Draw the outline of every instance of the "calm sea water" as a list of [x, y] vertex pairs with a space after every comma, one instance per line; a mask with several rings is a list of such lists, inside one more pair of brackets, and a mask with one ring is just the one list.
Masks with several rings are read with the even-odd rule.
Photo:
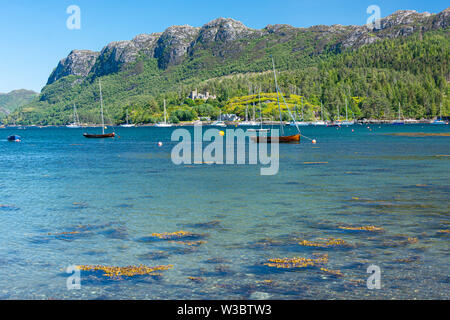
[[[118, 140], [88, 140], [82, 137], [80, 129], [55, 128], [18, 130], [0, 129], [0, 299], [376, 299], [405, 298], [450, 299], [449, 234], [441, 230], [450, 230], [449, 199], [450, 137], [406, 137], [385, 135], [394, 132], [450, 132], [450, 126], [412, 125], [398, 126], [363, 126], [337, 128], [303, 127], [303, 134], [318, 140], [316, 146], [305, 140], [300, 144], [280, 145], [280, 170], [276, 176], [261, 176], [259, 165], [174, 165], [169, 156], [174, 143], [170, 142], [171, 128], [117, 128]], [[99, 272], [81, 272], [81, 290], [67, 290], [65, 269], [71, 265], [139, 266], [173, 265], [173, 269], [161, 272], [161, 276], [146, 276], [117, 279], [106, 278]], [[287, 270], [271, 268], [263, 264], [270, 258], [314, 257], [315, 253], [328, 253], [327, 269], [340, 271], [344, 276], [338, 277], [314, 267]], [[180, 230], [194, 232], [203, 242], [191, 247], [184, 242], [151, 241], [151, 233], [175, 232]], [[299, 240], [322, 241], [329, 238], [339, 238], [349, 243], [348, 247], [323, 248], [299, 246]], [[366, 284], [370, 264], [381, 267], [381, 290], [368, 290]], [[342, 226], [358, 227], [371, 225], [383, 228], [382, 232], [343, 230]], [[23, 143], [9, 143], [4, 140], [11, 134], [22, 135]], [[202, 281], [193, 281], [188, 277], [199, 277]]]

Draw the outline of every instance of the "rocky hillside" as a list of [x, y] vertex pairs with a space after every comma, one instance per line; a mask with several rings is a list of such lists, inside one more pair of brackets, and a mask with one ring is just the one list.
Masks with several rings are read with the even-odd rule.
[[22, 90], [15, 90], [5, 94], [0, 92], [0, 114], [8, 114], [20, 107], [29, 103], [39, 94], [35, 92], [30, 90], [20, 89]]
[[297, 28], [287, 25], [270, 25], [261, 30], [250, 29], [240, 22], [232, 19], [219, 18], [206, 24], [202, 28], [187, 26], [174, 26], [170, 27], [162, 33], [148, 34], [142, 34], [129, 41], [121, 41], [109, 43], [100, 53], [87, 50], [74, 50], [65, 58], [61, 60], [48, 79], [48, 85], [68, 75], [80, 76], [84, 78], [90, 75], [97, 77], [106, 75], [123, 70], [128, 65], [136, 61], [140, 56], [144, 56], [157, 59], [159, 69], [165, 69], [196, 57], [202, 50], [209, 50], [214, 57], [221, 59], [235, 57], [244, 52], [249, 41], [258, 39], [258, 47], [252, 48], [262, 52], [275, 41], [277, 43], [287, 43], [296, 39], [296, 44], [292, 47], [293, 52], [300, 52], [309, 46], [313, 42], [312, 53], [320, 53], [329, 48], [354, 48], [381, 40], [411, 35], [415, 32], [425, 32], [429, 30], [447, 28], [450, 22], [450, 7], [439, 14], [421, 13], [409, 10], [399, 11], [381, 20], [381, 29], [373, 30], [365, 26], [316, 26], [309, 28]]
[[99, 52], [75, 50], [57, 64], [37, 100], [15, 112], [9, 119], [26, 124], [64, 124], [70, 121], [73, 104], [77, 105], [81, 117], [87, 122], [98, 122], [98, 79], [102, 81], [104, 101], [113, 123], [121, 123], [128, 109], [133, 121], [141, 123], [154, 122], [160, 118], [162, 101], [166, 99], [169, 109], [178, 110], [178, 119], [189, 118], [186, 114], [193, 115], [191, 102], [185, 99], [193, 89], [212, 92], [219, 98], [214, 104], [199, 109], [218, 113], [218, 107], [225, 107], [228, 98], [249, 94], [250, 82], [257, 83], [268, 93], [275, 91], [271, 74], [265, 72], [271, 69], [270, 55], [274, 56], [283, 89], [295, 87], [315, 106], [323, 101], [325, 110], [332, 114], [337, 104], [354, 97], [354, 114], [361, 117], [392, 117], [400, 102], [407, 117], [433, 117], [442, 101], [450, 96], [448, 92], [450, 50], [449, 37], [450, 8], [435, 14], [412, 11], [400, 11], [380, 20], [380, 29], [373, 29], [368, 26], [321, 25], [308, 28], [297, 28], [287, 25], [270, 25], [260, 30], [252, 29], [233, 19], [219, 18], [200, 27], [184, 26], [173, 26], [161, 33], [137, 35], [133, 40], [110, 43]]

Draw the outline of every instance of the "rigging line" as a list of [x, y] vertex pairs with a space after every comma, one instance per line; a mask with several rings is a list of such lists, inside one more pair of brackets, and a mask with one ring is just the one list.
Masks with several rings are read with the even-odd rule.
[[[285, 105], [291, 118], [292, 118], [297, 129], [300, 134], [301, 134], [301, 132], [296, 121], [295, 120], [295, 119], [290, 110], [287, 104], [281, 91], [280, 90], [280, 94]], [[279, 87], [278, 89], [277, 87], [277, 93], [278, 91]]]

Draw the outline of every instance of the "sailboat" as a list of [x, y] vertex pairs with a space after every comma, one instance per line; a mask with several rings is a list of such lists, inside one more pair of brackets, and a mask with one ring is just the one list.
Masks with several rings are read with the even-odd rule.
[[222, 127], [226, 127], [226, 126], [225, 122], [221, 120], [222, 118], [221, 114], [221, 110], [220, 109], [220, 113], [218, 118], [217, 121], [216, 121], [211, 124], [211, 126]]
[[238, 124], [241, 126], [255, 126], [259, 124], [256, 121], [252, 120], [248, 120], [248, 106], [246, 106], [246, 114], [245, 121], [243, 121]]
[[333, 127], [340, 127], [342, 123], [342, 121], [340, 121], [340, 114], [339, 105], [337, 105], [337, 120], [334, 121], [330, 124], [326, 126]]
[[392, 124], [393, 125], [404, 125], [405, 123], [403, 119], [402, 121], [401, 112], [401, 105], [399, 101], [399, 116], [398, 120], [393, 121]]
[[263, 126], [262, 107], [261, 109], [261, 87], [259, 90], [259, 95], [258, 93], [259, 99], [259, 103], [260, 121], [260, 128], [258, 129], [249, 129], [246, 131], [253, 132], [267, 132], [270, 130], [268, 129], [264, 129]]
[[93, 134], [83, 133], [83, 136], [86, 138], [113, 138], [115, 137], [115, 133], [114, 132], [110, 133], [105, 133], [104, 113], [103, 108], [103, 103], [102, 94], [101, 83], [99, 79], [100, 98], [101, 111], [102, 129], [102, 134]]
[[76, 108], [76, 106], [74, 103], [73, 123], [70, 124], [65, 127], [69, 128], [81, 128], [81, 127], [78, 115]]
[[355, 122], [353, 121], [349, 121], [348, 118], [348, 106], [347, 99], [345, 100], [346, 102], [346, 120], [341, 122], [342, 125], [346, 125], [346, 126], [350, 125], [354, 125]]
[[440, 114], [439, 118], [433, 121], [432, 124], [437, 125], [447, 124], [446, 123], [446, 122], [442, 120], [442, 104], [441, 102], [440, 109]]
[[[277, 79], [274, 60], [272, 56], [272, 63], [274, 75], [275, 84], [277, 93], [277, 100], [279, 109], [280, 123], [280, 137], [273, 137], [276, 142], [283, 143], [296, 142], [300, 142], [300, 130], [298, 126], [296, 126], [298, 134], [292, 135], [284, 135], [284, 127], [283, 123], [282, 116], [280, 101], [280, 96], [281, 96], [286, 107], [292, 119], [295, 120], [291, 113], [283, 96], [279, 89]], [[272, 137], [268, 136], [256, 136], [251, 138], [254, 142], [261, 143], [272, 143]]]
[[326, 125], [326, 122], [324, 121], [323, 110], [323, 104], [321, 100], [321, 120], [313, 122], [312, 124], [316, 126], [321, 125]]
[[167, 116], [166, 105], [166, 101], [164, 98], [164, 122], [155, 124], [155, 127], [172, 127], [173, 125], [169, 123], [167, 123]]
[[130, 124], [129, 121], [128, 110], [126, 110], [126, 123], [121, 125], [121, 127], [135, 127], [135, 124]]
[[[309, 124], [309, 123], [304, 121], [304, 108], [303, 97], [301, 97], [301, 101], [302, 105], [301, 112], [302, 116], [301, 117], [301, 121], [291, 121], [290, 125], [293, 126], [308, 126]], [[297, 117], [297, 110], [295, 113]], [[294, 107], [297, 109], [297, 106]]]

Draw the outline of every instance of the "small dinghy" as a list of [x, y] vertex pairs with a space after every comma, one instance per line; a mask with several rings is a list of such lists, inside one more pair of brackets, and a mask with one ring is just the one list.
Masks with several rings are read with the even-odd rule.
[[8, 137], [7, 140], [7, 141], [14, 142], [19, 142], [21, 141], [21, 137], [17, 135], [12, 135]]

